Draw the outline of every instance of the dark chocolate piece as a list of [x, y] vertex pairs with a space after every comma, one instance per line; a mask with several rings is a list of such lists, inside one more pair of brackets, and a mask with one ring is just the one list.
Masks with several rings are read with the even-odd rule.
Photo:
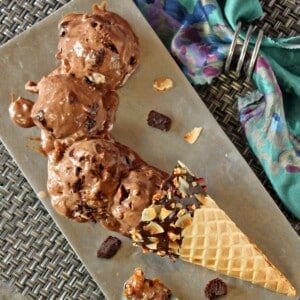
[[110, 236], [108, 236], [101, 245], [97, 252], [97, 257], [106, 258], [110, 258], [115, 255], [120, 248], [121, 246], [121, 240], [116, 237]]
[[163, 131], [169, 131], [171, 127], [171, 119], [167, 116], [156, 111], [152, 110], [151, 110], [148, 115], [147, 122], [149, 126], [159, 129]]
[[204, 293], [205, 291], [205, 296], [211, 300], [217, 298], [215, 297], [226, 295], [227, 293], [227, 286], [225, 282], [218, 278], [216, 278], [208, 282], [208, 285], [207, 283]]

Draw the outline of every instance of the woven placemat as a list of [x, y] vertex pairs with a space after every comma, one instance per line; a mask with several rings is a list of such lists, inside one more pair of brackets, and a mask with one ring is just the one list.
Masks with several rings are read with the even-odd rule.
[[[28, 298], [33, 299], [104, 299], [103, 295], [73, 251], [37, 197], [11, 157], [0, 141], [0, 280], [12, 286]], [[196, 87], [197, 91], [221, 126], [244, 157], [286, 216], [300, 236], [300, 224], [280, 204], [279, 200], [266, 177], [258, 161], [249, 148], [238, 120], [236, 105], [236, 97], [243, 94], [252, 89], [251, 85], [245, 82], [243, 78], [237, 80], [232, 73], [228, 76], [222, 75], [210, 86]], [[47, 16], [68, 2], [70, 0], [32, 0], [28, 1], [18, 0], [0, 0], [0, 44], [2, 44]], [[295, 1], [289, 0], [272, 1], [264, 0], [263, 4], [265, 12], [264, 18], [256, 23], [270, 36], [282, 36], [300, 34], [300, 10]]]
[[[104, 299], [100, 289], [93, 280], [74, 252], [37, 197], [11, 157], [0, 142], [0, 269], [0, 280], [12, 286], [29, 299], [79, 299], [83, 300], [94, 299]], [[65, 0], [40, 0], [22, 1], [0, 0], [0, 45], [49, 15], [69, 1]]]

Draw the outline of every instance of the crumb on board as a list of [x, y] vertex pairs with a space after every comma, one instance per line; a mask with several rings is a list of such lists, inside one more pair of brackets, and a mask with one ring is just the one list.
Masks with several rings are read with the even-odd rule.
[[38, 193], [38, 197], [42, 200], [46, 199], [48, 197], [48, 193], [47, 192], [42, 190], [43, 191], [39, 191]]
[[184, 140], [189, 143], [192, 144], [194, 144], [200, 135], [203, 130], [203, 128], [201, 127], [196, 127], [191, 130], [192, 131], [187, 132], [184, 136]]
[[153, 83], [153, 88], [157, 91], [166, 91], [172, 88], [173, 87], [173, 83], [172, 79], [165, 77], [161, 77], [156, 79], [155, 79]]

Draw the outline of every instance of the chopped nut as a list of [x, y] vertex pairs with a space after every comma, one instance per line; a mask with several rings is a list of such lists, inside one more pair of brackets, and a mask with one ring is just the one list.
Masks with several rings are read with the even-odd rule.
[[154, 243], [158, 243], [159, 241], [160, 240], [156, 237], [148, 237], [149, 240]]
[[143, 227], [144, 230], [149, 232], [151, 235], [160, 234], [158, 233], [163, 233], [164, 231], [163, 227], [156, 223], [151, 221], [150, 223], [144, 226]]
[[186, 170], [182, 169], [183, 168], [176, 167], [175, 169], [174, 167], [173, 174], [175, 175], [179, 175], [186, 174]]
[[174, 242], [174, 241], [179, 240], [180, 240], [181, 236], [178, 234], [174, 234], [176, 233], [170, 231], [168, 232], [167, 233], [167, 234], [170, 240]]
[[178, 219], [180, 217], [181, 217], [187, 213], [186, 209], [180, 209], [177, 214]]
[[191, 224], [192, 222], [192, 217], [188, 214], [186, 214], [182, 216], [178, 218], [178, 219], [175, 224], [176, 227], [185, 228]]
[[37, 83], [33, 82], [34, 81], [30, 81], [26, 82], [25, 86], [25, 90], [30, 92], [33, 93], [38, 93], [39, 89], [38, 88]]
[[106, 82], [106, 78], [103, 74], [99, 73], [93, 73], [89, 76], [87, 76], [90, 81], [97, 84], [104, 83]]
[[165, 256], [166, 255], [166, 251], [165, 251], [161, 250], [163, 251], [159, 251], [156, 253], [160, 256]]
[[179, 250], [179, 244], [176, 242], [170, 241], [169, 244], [169, 248], [176, 251], [177, 250]]
[[191, 144], [194, 144], [198, 138], [201, 133], [203, 129], [202, 127], [195, 127], [195, 128], [188, 132], [184, 135], [184, 140]]
[[166, 192], [161, 190], [158, 191], [158, 192], [153, 195], [152, 200], [152, 201], [156, 202], [154, 201], [159, 201], [164, 195]]
[[132, 239], [136, 242], [143, 242], [143, 239], [141, 234], [134, 228], [130, 231], [130, 232]]
[[157, 250], [157, 243], [150, 243], [152, 244], [147, 244], [146, 247], [151, 250]]
[[178, 188], [182, 194], [182, 197], [186, 197], [187, 196], [187, 192], [189, 188], [189, 184], [183, 177], [179, 177], [178, 182], [179, 183]]
[[149, 207], [144, 209], [142, 213], [141, 221], [150, 221], [154, 220], [157, 216], [157, 213], [155, 207], [151, 206]]
[[171, 210], [167, 210], [165, 207], [162, 207], [160, 212], [159, 217], [162, 221], [163, 220], [169, 216], [172, 212]]
[[158, 91], [165, 91], [171, 89], [173, 86], [173, 81], [169, 78], [165, 77], [161, 77], [156, 79], [155, 79], [153, 83], [153, 88]]

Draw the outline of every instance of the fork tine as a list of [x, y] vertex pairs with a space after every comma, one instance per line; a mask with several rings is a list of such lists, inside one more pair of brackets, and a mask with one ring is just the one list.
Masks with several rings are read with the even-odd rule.
[[229, 73], [231, 64], [233, 57], [234, 52], [237, 42], [240, 30], [241, 30], [242, 23], [240, 22], [238, 22], [235, 33], [234, 34], [232, 42], [230, 46], [227, 58], [225, 64], [225, 73], [227, 74]]
[[[248, 28], [239, 57], [235, 73], [236, 77], [240, 77], [243, 66], [248, 48], [250, 43], [251, 35], [257, 30], [256, 26], [250, 25]], [[256, 40], [255, 45], [252, 52], [249, 64], [247, 69], [246, 74], [247, 75], [246, 80], [250, 80], [252, 75], [262, 41], [263, 37], [263, 31], [259, 30]], [[230, 70], [236, 46], [238, 42], [238, 38], [242, 27], [242, 23], [238, 21], [237, 27], [232, 40], [226, 60], [224, 70], [225, 68], [225, 74], [228, 74]]]
[[248, 46], [250, 41], [251, 35], [253, 31], [253, 27], [251, 24], [248, 28], [246, 35], [241, 52], [239, 58], [236, 69], [236, 73], [237, 77], [240, 77], [242, 67], [244, 63], [245, 58]]
[[263, 31], [261, 30], [259, 30], [258, 35], [257, 37], [255, 46], [252, 53], [249, 65], [247, 72], [247, 80], [249, 81], [251, 78], [254, 68], [255, 64], [258, 54], [263, 37]]

